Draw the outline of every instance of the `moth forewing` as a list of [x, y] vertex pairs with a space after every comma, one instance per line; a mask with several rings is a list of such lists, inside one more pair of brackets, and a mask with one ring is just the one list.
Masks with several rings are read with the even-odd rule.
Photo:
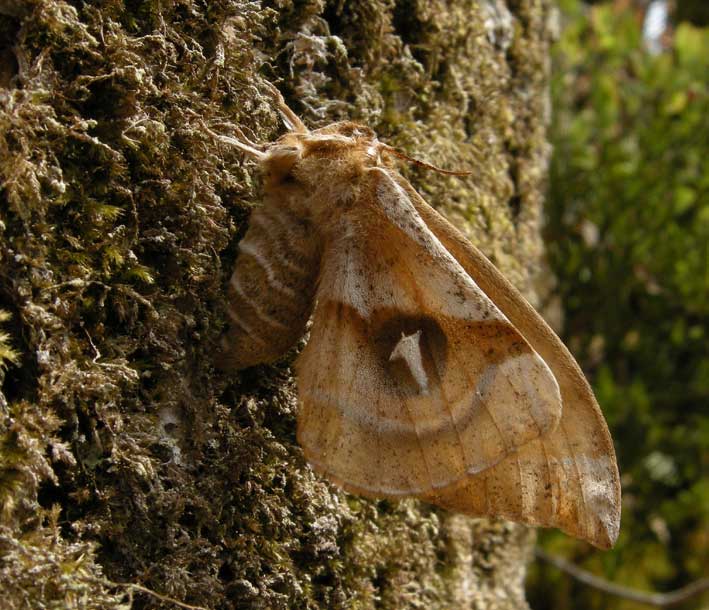
[[[540, 440], [525, 446], [482, 476], [440, 493], [430, 500], [458, 511], [473, 514], [490, 514], [491, 510], [503, 516], [537, 525], [556, 527], [574, 536], [585, 539], [602, 549], [614, 545], [620, 526], [620, 484], [615, 452], [608, 428], [592, 391], [576, 361], [558, 337], [541, 317], [480, 251], [475, 248], [461, 233], [424, 201], [402, 177], [398, 182], [409, 194], [426, 223], [465, 270], [499, 307], [550, 367], [560, 387], [563, 409], [559, 426]], [[477, 498], [488, 496], [489, 506], [482, 506]]]
[[427, 228], [408, 197], [387, 170], [372, 167], [361, 180], [359, 201], [342, 212], [324, 251], [310, 339], [297, 364], [301, 409], [298, 420], [298, 438], [309, 460], [325, 474], [355, 490], [372, 495], [393, 496], [420, 494], [446, 487], [493, 466], [518, 448], [555, 428], [562, 410], [558, 386], [549, 368]]
[[261, 152], [250, 142], [240, 148], [258, 158], [266, 175], [264, 204], [252, 216], [229, 288], [231, 329], [223, 344], [226, 363], [235, 369], [273, 360], [283, 354], [301, 335], [315, 302], [310, 339], [296, 363], [299, 390], [298, 439], [312, 467], [348, 490], [376, 497], [414, 496], [471, 515], [499, 516], [534, 525], [553, 526], [605, 548], [618, 536], [620, 496], [615, 456], [605, 422], [580, 369], [559, 339], [508, 281], [453, 227], [425, 203], [406, 180], [382, 161], [381, 152], [387, 150], [367, 127], [341, 122], [310, 132], [279, 97], [280, 108], [293, 130]]

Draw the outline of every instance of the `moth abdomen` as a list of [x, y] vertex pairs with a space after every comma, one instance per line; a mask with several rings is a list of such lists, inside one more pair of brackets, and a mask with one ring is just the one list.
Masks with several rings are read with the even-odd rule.
[[295, 215], [279, 200], [271, 199], [252, 213], [248, 231], [239, 246], [239, 254], [228, 288], [228, 303], [227, 312], [231, 328], [222, 341], [221, 367], [227, 369], [239, 369], [276, 360], [295, 344], [302, 335], [311, 312], [319, 266], [319, 238], [307, 221]]

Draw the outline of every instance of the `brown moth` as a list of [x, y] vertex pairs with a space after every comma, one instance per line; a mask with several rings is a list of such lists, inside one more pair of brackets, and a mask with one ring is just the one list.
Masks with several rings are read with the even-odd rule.
[[498, 517], [537, 526], [555, 527], [604, 549], [611, 547], [617, 538], [620, 516], [620, 487], [613, 445], [597, 402], [577, 363], [557, 336], [514, 287], [462, 234], [425, 202], [383, 156], [396, 151], [380, 142], [369, 128], [350, 122], [339, 122], [311, 132], [274, 91], [289, 132], [262, 149], [245, 138], [225, 139], [259, 160], [264, 176], [264, 201], [252, 214], [229, 286], [231, 328], [221, 343], [223, 368], [239, 369], [276, 360], [298, 341], [312, 316], [310, 340], [296, 362], [299, 400], [297, 438], [311, 467], [348, 491], [376, 498], [415, 497], [467, 515]]

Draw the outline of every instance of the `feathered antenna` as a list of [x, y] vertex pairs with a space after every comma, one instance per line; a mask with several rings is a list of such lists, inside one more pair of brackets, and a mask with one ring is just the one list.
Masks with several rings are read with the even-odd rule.
[[474, 172], [468, 171], [458, 171], [446, 170], [411, 157], [386, 144], [380, 143], [379, 146], [380, 150], [390, 154], [396, 157], [411, 163], [419, 167], [425, 168], [445, 175], [460, 176], [465, 176], [470, 175]]
[[[262, 160], [266, 155], [259, 145], [250, 140], [238, 126], [230, 124], [230, 128], [236, 132], [236, 137], [229, 136], [216, 133], [203, 124], [204, 130], [221, 142], [235, 147], [243, 151], [260, 160]], [[263, 86], [275, 100], [277, 109], [288, 130], [298, 133], [309, 133], [308, 129], [302, 121], [287, 105], [280, 91], [272, 84], [266, 81]]]
[[230, 128], [236, 132], [237, 138], [220, 134], [213, 131], [205, 125], [204, 126], [205, 131], [221, 142], [235, 147], [255, 157], [260, 160], [266, 156], [266, 153], [259, 149], [259, 145], [250, 140], [237, 125], [230, 125]]
[[302, 121], [287, 105], [281, 93], [274, 85], [269, 82], [265, 82], [265, 87], [275, 99], [277, 106], [277, 108], [285, 124], [289, 131], [293, 131], [299, 133], [308, 133], [309, 131], [305, 124]]

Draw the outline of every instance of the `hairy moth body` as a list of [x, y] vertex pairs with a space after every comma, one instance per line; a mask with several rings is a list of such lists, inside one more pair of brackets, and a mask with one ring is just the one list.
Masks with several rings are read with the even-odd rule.
[[553, 332], [508, 281], [457, 230], [433, 210], [382, 156], [390, 150], [367, 128], [347, 121], [310, 132], [280, 99], [280, 109], [291, 131], [262, 150], [244, 139], [235, 144], [259, 159], [265, 178], [263, 204], [252, 215], [229, 287], [231, 327], [222, 344], [224, 368], [236, 369], [275, 360], [296, 343], [312, 316], [311, 338], [296, 364], [299, 398], [298, 439], [311, 466], [345, 489], [373, 497], [414, 496], [466, 514], [503, 517], [534, 525], [553, 526], [605, 548], [613, 544], [619, 529], [620, 491], [613, 447], [602, 414], [576, 362]]

